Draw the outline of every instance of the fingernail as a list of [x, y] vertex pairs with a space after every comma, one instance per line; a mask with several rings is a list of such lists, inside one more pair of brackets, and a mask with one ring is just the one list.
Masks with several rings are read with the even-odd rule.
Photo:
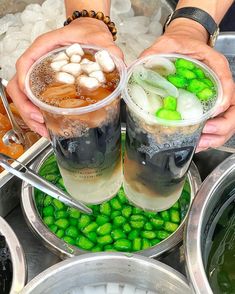
[[31, 113], [30, 116], [31, 119], [40, 123], [44, 123], [44, 119], [42, 115], [38, 113]]
[[214, 125], [210, 124], [206, 124], [203, 130], [203, 133], [213, 133], [217, 132], [218, 128]]
[[203, 148], [197, 148], [195, 152], [196, 153], [198, 153], [207, 149]]
[[204, 140], [200, 141], [200, 142], [197, 148], [200, 149], [209, 148], [210, 146], [210, 142], [211, 144], [210, 140]]

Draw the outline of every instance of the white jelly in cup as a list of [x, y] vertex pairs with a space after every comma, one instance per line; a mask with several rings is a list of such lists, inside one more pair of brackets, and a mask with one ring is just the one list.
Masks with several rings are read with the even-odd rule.
[[[75, 48], [63, 47], [55, 50], [42, 57], [32, 65], [27, 75], [25, 85], [28, 97], [41, 111], [44, 117], [46, 126], [49, 132], [53, 148], [66, 189], [71, 196], [88, 204], [100, 203], [114, 196], [122, 185], [122, 171], [120, 129], [120, 94], [126, 78], [126, 68], [121, 59], [109, 54], [115, 65], [115, 75], [111, 72], [106, 75], [107, 83], [92, 91], [88, 87], [94, 87], [104, 80], [104, 75], [95, 62], [89, 62], [86, 57], [93, 58], [96, 52], [100, 52], [105, 49], [87, 45], [82, 45], [82, 50], [86, 53], [79, 58], [80, 51]], [[56, 77], [51, 88], [51, 70], [56, 71]], [[66, 62], [64, 52], [68, 53], [70, 59], [69, 66]], [[74, 89], [79, 92], [79, 100], [74, 95]], [[79, 82], [82, 86], [78, 88], [74, 80]], [[107, 95], [107, 91], [110, 90], [109, 85], [114, 89]], [[80, 68], [74, 63], [81, 64]], [[79, 72], [82, 67], [83, 73]]]
[[[127, 196], [132, 203], [146, 210], [161, 211], [167, 209], [173, 205], [180, 197], [189, 167], [204, 125], [207, 119], [213, 115], [222, 98], [222, 86], [217, 76], [210, 68], [198, 61], [187, 57], [176, 54], [167, 54], [163, 55], [153, 55], [138, 60], [131, 65], [128, 72], [127, 83], [123, 91], [123, 97], [127, 105], [125, 158], [124, 161], [124, 189]], [[206, 95], [208, 96], [209, 89], [202, 92], [195, 94], [189, 92], [188, 90], [202, 74], [201, 69], [205, 75], [204, 78], [211, 81], [213, 84], [214, 97], [209, 100], [203, 100]], [[186, 89], [180, 90], [169, 84], [168, 79], [174, 80], [178, 71], [191, 78], [194, 77], [194, 81], [186, 79], [187, 85]], [[181, 59], [188, 61], [196, 67], [198, 76], [193, 72], [181, 70], [174, 65], [175, 61]], [[175, 101], [175, 109], [171, 109], [172, 104], [166, 108], [167, 99]], [[169, 113], [173, 115], [173, 119], [168, 120], [163, 117], [164, 113]], [[154, 74], [162, 70], [166, 71], [165, 75]], [[178, 83], [185, 82], [182, 78]], [[159, 84], [160, 86], [156, 88], [154, 85]], [[201, 102], [198, 97], [203, 98]], [[199, 86], [203, 85], [199, 82]]]

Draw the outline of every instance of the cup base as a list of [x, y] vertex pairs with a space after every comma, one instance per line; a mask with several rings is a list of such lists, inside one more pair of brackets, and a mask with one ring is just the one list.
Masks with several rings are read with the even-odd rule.
[[73, 199], [79, 200], [86, 204], [99, 204], [110, 199], [116, 195], [120, 188], [122, 184], [122, 164], [118, 164], [113, 171], [109, 173], [105, 173], [103, 176], [99, 176], [93, 180], [89, 180], [79, 179], [77, 174], [64, 169], [60, 167], [59, 168], [64, 181], [65, 186], [68, 192]]
[[144, 210], [159, 212], [162, 211], [169, 209], [180, 197], [183, 188], [184, 180], [181, 187], [170, 196], [159, 196], [153, 197], [152, 195], [148, 196], [144, 191], [145, 188], [140, 184], [142, 183], [137, 183], [139, 192], [135, 191], [137, 190], [132, 189], [131, 185], [127, 183], [124, 178], [123, 185], [123, 187], [127, 197], [132, 204]]

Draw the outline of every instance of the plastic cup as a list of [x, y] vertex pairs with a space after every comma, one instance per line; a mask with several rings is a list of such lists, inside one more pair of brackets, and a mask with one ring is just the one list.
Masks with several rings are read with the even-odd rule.
[[197, 119], [177, 120], [172, 120], [168, 121], [158, 118], [154, 115], [144, 111], [133, 101], [128, 92], [128, 83], [136, 66], [143, 64], [154, 56], [149, 56], [138, 60], [130, 66], [128, 73], [127, 82], [123, 92], [123, 97], [127, 105], [126, 130], [126, 138], [124, 168], [124, 182], [123, 184], [126, 195], [133, 204], [147, 210], [160, 211], [167, 209], [173, 205], [180, 197], [189, 167], [198, 142], [204, 125], [207, 119], [212, 116], [221, 100], [222, 96], [222, 88], [219, 79], [213, 71], [201, 62], [187, 57], [176, 54], [166, 54], [164, 55], [157, 55], [174, 61], [177, 58], [183, 58], [192, 62], [198, 67], [202, 69], [214, 84], [217, 95], [210, 105], [206, 105], [203, 115]]
[[[40, 100], [40, 97], [36, 97], [32, 89], [31, 76], [34, 69], [46, 58], [50, 58], [62, 51], [68, 47], [62, 47], [47, 54], [42, 57], [32, 65], [27, 75], [25, 85], [27, 94], [29, 98], [41, 111], [44, 117], [46, 126], [49, 132], [54, 152], [56, 156], [59, 168], [64, 181], [64, 184], [69, 194], [74, 198], [89, 204], [99, 203], [112, 197], [117, 193], [122, 183], [121, 139], [120, 138], [120, 94], [126, 78], [126, 69], [124, 63], [118, 58], [110, 54], [116, 65], [120, 78], [119, 84], [111, 94], [102, 100], [88, 106], [73, 108], [62, 108], [50, 105]], [[92, 54], [102, 49], [94, 46], [84, 45], [81, 47]], [[40, 77], [38, 81], [40, 84]]]

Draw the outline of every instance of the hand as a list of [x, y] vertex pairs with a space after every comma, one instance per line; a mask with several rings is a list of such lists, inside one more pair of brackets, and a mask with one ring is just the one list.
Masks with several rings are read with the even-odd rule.
[[52, 50], [59, 47], [68, 45], [75, 43], [91, 44], [106, 48], [108, 50], [112, 53], [122, 58], [123, 58], [122, 51], [117, 47], [113, 41], [113, 38], [107, 27], [103, 22], [96, 19], [88, 18], [81, 18], [75, 20], [67, 26], [39, 36], [18, 60], [16, 64], [16, 74], [7, 86], [7, 91], [20, 113], [26, 124], [34, 131], [38, 133], [42, 136], [48, 137], [48, 133], [44, 124], [44, 120], [42, 114], [36, 106], [32, 104], [25, 94], [24, 83], [26, 75], [31, 65], [43, 55]]
[[[215, 148], [221, 146], [227, 141], [228, 141], [231, 136], [235, 133], [235, 94], [234, 94], [230, 107], [223, 113], [220, 114], [216, 117], [212, 119], [208, 120], [203, 130], [203, 132], [198, 146], [197, 151], [198, 152], [205, 150], [209, 148]], [[234, 87], [234, 93], [235, 91], [235, 85]]]
[[232, 100], [232, 96], [234, 92], [234, 85], [228, 62], [224, 56], [207, 45], [207, 34], [202, 26], [196, 22], [188, 19], [183, 19], [179, 18], [172, 21], [172, 22], [167, 29], [164, 35], [159, 38], [152, 46], [143, 52], [141, 56], [159, 53], [177, 53], [186, 55], [199, 60], [206, 64], [216, 72], [222, 84], [223, 92], [223, 100], [221, 104], [218, 108], [215, 115], [221, 114], [218, 117], [208, 120], [202, 133], [201, 139], [200, 139], [197, 151], [204, 150], [211, 147], [217, 147], [224, 144], [233, 134], [235, 122], [235, 97], [233, 102]]

